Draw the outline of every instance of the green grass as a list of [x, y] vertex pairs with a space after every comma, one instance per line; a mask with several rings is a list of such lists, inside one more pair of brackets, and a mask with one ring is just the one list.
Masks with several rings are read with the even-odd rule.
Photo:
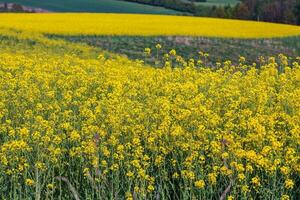
[[13, 3], [18, 3], [27, 6], [41, 8], [57, 12], [94, 12], [115, 13], [132, 13], [155, 14], [175, 14], [180, 13], [173, 10], [147, 5], [122, 1], [114, 0], [0, 0], [0, 3], [6, 2]]
[[172, 49], [176, 49], [179, 55], [181, 55], [186, 58], [197, 58], [199, 50], [210, 54], [209, 60], [211, 64], [227, 60], [238, 61], [239, 56], [245, 56], [248, 60], [248, 64], [256, 61], [259, 56], [273, 56], [282, 53], [286, 54], [288, 56], [295, 57], [300, 55], [300, 37], [292, 37], [272, 39], [228, 39], [216, 38], [194, 37], [153, 37], [131, 36], [75, 36], [71, 37], [55, 36], [74, 42], [86, 43], [89, 45], [111, 52], [125, 55], [132, 59], [143, 59], [143, 51], [145, 47], [150, 47], [153, 51], [153, 57], [147, 60], [149, 63], [153, 64], [155, 59], [155, 45], [158, 43], [162, 44], [163, 48], [162, 52], [168, 52]]

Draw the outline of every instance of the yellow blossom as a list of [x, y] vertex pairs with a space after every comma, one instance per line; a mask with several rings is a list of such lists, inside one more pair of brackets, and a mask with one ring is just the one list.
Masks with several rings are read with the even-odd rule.
[[33, 186], [35, 183], [35, 181], [31, 179], [26, 179], [25, 182], [25, 184], [29, 186]]
[[205, 186], [205, 182], [203, 180], [199, 180], [194, 183], [195, 187], [199, 188], [200, 189], [204, 188]]

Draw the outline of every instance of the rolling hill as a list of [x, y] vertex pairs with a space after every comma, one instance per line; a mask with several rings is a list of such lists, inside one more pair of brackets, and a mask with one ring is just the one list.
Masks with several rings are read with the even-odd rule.
[[169, 9], [147, 5], [115, 0], [63, 0], [65, 1], [57, 0], [49, 0], [45, 1], [35, 0], [0, 0], [0, 3], [8, 2], [11, 3], [17, 3], [22, 5], [27, 6], [45, 9], [50, 11], [59, 12], [93, 12], [116, 13], [134, 13], [155, 14], [176, 14], [180, 12]]

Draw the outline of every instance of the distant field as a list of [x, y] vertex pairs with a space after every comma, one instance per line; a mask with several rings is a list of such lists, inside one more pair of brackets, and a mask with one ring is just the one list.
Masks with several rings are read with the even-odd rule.
[[115, 0], [49, 0], [45, 1], [41, 0], [0, 0], [0, 3], [8, 2], [13, 3], [18, 3], [27, 6], [41, 8], [57, 12], [94, 12], [117, 13], [134, 13], [155, 14], [175, 14], [179, 12], [173, 10], [147, 5], [140, 4]]
[[0, 27], [43, 33], [70, 35], [122, 35], [159, 36], [163, 35], [172, 36], [180, 36], [178, 35], [193, 36], [220, 37], [229, 38], [270, 38], [275, 37], [300, 36], [300, 27], [288, 25], [267, 23], [248, 21], [216, 19], [210, 18], [175, 16], [141, 15], [127, 14], [82, 14], [74, 13], [72, 14], [1, 14]]

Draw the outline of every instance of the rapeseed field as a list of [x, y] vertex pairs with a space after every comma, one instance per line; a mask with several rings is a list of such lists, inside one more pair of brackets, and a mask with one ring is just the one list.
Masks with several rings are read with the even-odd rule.
[[[299, 195], [300, 167], [299, 159], [300, 131], [300, 57], [289, 58], [282, 54], [271, 57], [260, 57], [256, 63], [249, 63], [245, 57], [240, 57], [237, 65], [226, 59], [208, 68], [206, 61], [209, 55], [200, 51], [197, 59], [186, 59], [177, 54], [175, 49], [163, 53], [161, 44], [144, 50], [144, 58], [132, 61], [125, 57], [103, 52], [83, 44], [72, 43], [56, 39], [50, 39], [39, 33], [53, 31], [57, 33], [64, 20], [59, 23], [59, 15], [42, 15], [39, 19], [31, 15], [24, 15], [23, 23], [18, 23], [14, 15], [3, 15], [5, 19], [1, 21], [0, 46], [0, 199], [189, 199], [297, 199]], [[79, 22], [78, 26], [67, 23], [61, 30], [61, 34], [96, 33], [92, 29], [82, 29], [84, 25]], [[147, 57], [154, 54], [158, 59], [156, 69], [145, 62]], [[290, 31], [279, 32], [279, 34], [296, 34], [299, 27], [292, 27]], [[168, 34], [168, 29], [162, 29], [164, 34]], [[47, 25], [39, 23], [47, 19]], [[148, 32], [159, 31], [148, 28]], [[233, 37], [240, 33], [231, 32]], [[135, 31], [123, 29], [121, 24], [121, 31]], [[253, 30], [254, 35], [260, 37], [257, 32]], [[265, 34], [278, 34], [271, 31]], [[16, 29], [7, 29], [14, 25]], [[66, 15], [69, 21], [71, 15]]]
[[300, 36], [300, 26], [287, 25], [249, 21], [229, 20], [209, 18], [178, 16], [145, 15], [129, 14], [69, 14], [52, 14], [1, 14], [0, 27], [4, 27], [16, 30], [23, 30], [27, 31], [51, 34], [76, 35], [134, 35], [152, 36], [157, 35], [161, 36], [166, 35], [178, 35], [197, 36], [235, 38], [271, 38], [275, 37]]

